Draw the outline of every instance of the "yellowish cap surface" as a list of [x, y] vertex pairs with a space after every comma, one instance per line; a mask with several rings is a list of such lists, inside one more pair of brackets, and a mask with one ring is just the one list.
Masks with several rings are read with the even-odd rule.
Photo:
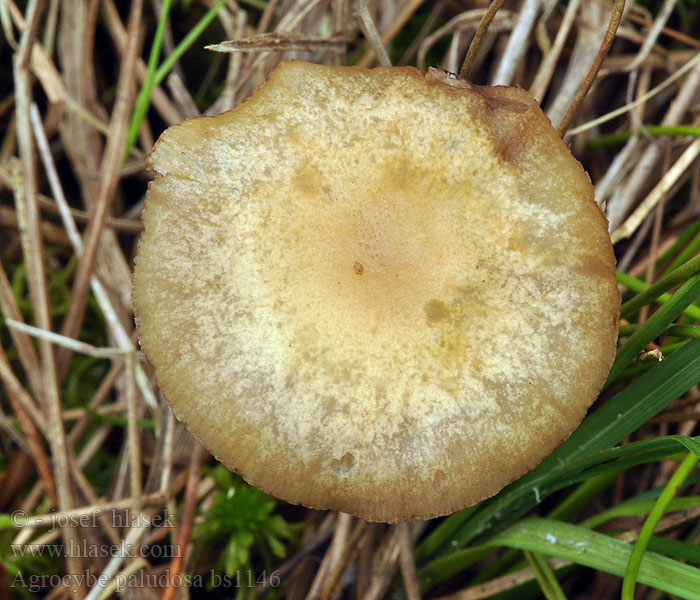
[[591, 182], [532, 98], [521, 89], [477, 87], [439, 72], [425, 74], [413, 68], [328, 67], [293, 61], [282, 64], [248, 102], [220, 116], [191, 119], [164, 132], [149, 162], [158, 175], [149, 188], [134, 279], [134, 296], [141, 343], [176, 414], [218, 459], [250, 482], [283, 499], [315, 508], [336, 509], [371, 520], [392, 522], [443, 515], [482, 500], [536, 465], [576, 428], [602, 386], [614, 356], [620, 302], [606, 220], [594, 203]]

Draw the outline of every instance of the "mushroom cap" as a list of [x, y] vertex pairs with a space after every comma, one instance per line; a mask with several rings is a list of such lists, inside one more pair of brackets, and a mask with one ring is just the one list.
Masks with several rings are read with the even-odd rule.
[[614, 357], [620, 301], [606, 219], [596, 205], [590, 180], [527, 91], [505, 87], [478, 87], [445, 72], [424, 73], [412, 67], [364, 69], [290, 62], [281, 64], [247, 102], [219, 116], [192, 119], [166, 130], [151, 153], [150, 166], [158, 173], [147, 194], [133, 292], [141, 344], [175, 413], [219, 460], [254, 485], [290, 502], [390, 522], [448, 514], [490, 496], [536, 465], [575, 429], [602, 387]]

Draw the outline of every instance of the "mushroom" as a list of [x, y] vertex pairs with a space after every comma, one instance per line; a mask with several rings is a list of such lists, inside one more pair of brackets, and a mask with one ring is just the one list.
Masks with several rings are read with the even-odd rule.
[[391, 522], [444, 515], [487, 498], [536, 465], [575, 429], [602, 387], [614, 357], [620, 301], [606, 219], [594, 202], [591, 182], [530, 95], [518, 88], [476, 86], [446, 71], [395, 68], [330, 67], [293, 61], [281, 64], [247, 102], [219, 116], [191, 119], [164, 132], [151, 154], [149, 166], [158, 174], [147, 194], [133, 292], [141, 344], [174, 411], [216, 458], [253, 484], [294, 504], [343, 511], [369, 520]]

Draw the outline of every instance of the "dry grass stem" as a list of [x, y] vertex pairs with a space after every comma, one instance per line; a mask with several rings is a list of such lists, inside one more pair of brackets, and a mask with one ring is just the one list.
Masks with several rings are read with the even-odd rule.
[[343, 553], [343, 549], [348, 539], [352, 520], [352, 516], [342, 513], [336, 513], [335, 524], [333, 538], [313, 581], [308, 593], [308, 600], [320, 600], [323, 596], [324, 592], [327, 587], [332, 575], [334, 568], [341, 559]]
[[276, 51], [280, 52], [289, 51], [325, 51], [339, 53], [346, 51], [346, 44], [353, 39], [349, 36], [335, 36], [328, 38], [316, 38], [299, 34], [282, 34], [275, 32], [260, 34], [254, 37], [222, 42], [217, 44], [206, 46], [207, 50], [218, 52], [247, 52]]
[[[49, 495], [53, 506], [59, 506], [59, 502], [53, 473], [50, 461], [44, 449], [39, 431], [46, 432], [46, 425], [43, 420], [43, 416], [14, 375], [4, 351], [0, 348], [0, 377], [3, 381], [10, 403], [19, 421], [26, 438], [26, 442], [35, 462], [40, 479]], [[30, 414], [38, 421], [36, 425]]]
[[[28, 66], [41, 83], [44, 90], [51, 103], [61, 110], [67, 99], [67, 93], [61, 77], [53, 63], [47, 56], [40, 43], [35, 39], [37, 31], [30, 32], [31, 40], [31, 47], [30, 52], [31, 60]], [[4, 0], [0, 4], [8, 9], [14, 24], [24, 37], [25, 25], [25, 20], [17, 7], [12, 0]], [[39, 27], [38, 18], [34, 26]]]
[[[365, 600], [377, 600], [384, 596], [394, 577], [398, 564], [401, 544], [400, 539], [401, 533], [399, 527], [393, 527], [386, 535], [383, 541], [376, 552], [369, 585], [365, 593]], [[416, 522], [411, 530], [411, 538], [413, 542], [421, 533], [427, 522]]]
[[[381, 36], [381, 40], [382, 46], [389, 44], [401, 30], [418, 9], [427, 0], [407, 0], [402, 6], [400, 11], [389, 25]], [[358, 65], [367, 67], [370, 66], [377, 55], [374, 49], [370, 48], [362, 58], [358, 61]]]
[[640, 67], [652, 51], [660, 34], [672, 11], [676, 3], [675, 0], [665, 0], [659, 13], [650, 30], [645, 36], [641, 47], [635, 59], [627, 66], [627, 70], [632, 73]]
[[488, 9], [482, 18], [477, 29], [470, 45], [460, 73], [464, 77], [470, 79], [472, 69], [483, 40], [492, 22], [503, 3], [503, 0], [493, 0]]
[[[478, 9], [476, 10], [466, 11], [458, 15], [431, 34], [426, 36], [419, 44], [417, 52], [417, 60], [418, 64], [421, 69], [426, 69], [426, 56], [439, 39], [447, 35], [462, 31], [468, 31], [469, 29], [478, 28], [478, 24], [485, 14], [484, 10]], [[502, 10], [496, 15], [489, 29], [489, 32], [499, 32], [511, 30], [513, 25], [513, 16], [510, 11]], [[484, 40], [478, 48], [483, 48], [486, 42]], [[480, 53], [477, 52], [477, 60]]]
[[632, 234], [648, 214], [660, 203], [670, 190], [695, 161], [700, 154], [700, 140], [696, 139], [683, 153], [632, 214], [622, 225], [613, 232], [612, 237], [614, 243], [626, 238]]
[[[24, 226], [20, 228], [23, 250], [27, 264], [29, 289], [35, 313], [34, 317], [39, 328], [50, 331], [51, 326], [44, 258], [43, 241], [40, 230], [40, 215], [37, 203], [37, 174], [31, 133], [30, 116], [31, 92], [28, 68], [33, 44], [38, 30], [43, 2], [32, 0], [27, 9], [27, 21], [13, 67], [16, 96], [17, 124], [18, 139], [23, 172], [23, 189], [14, 191], [18, 214]], [[43, 404], [47, 414], [47, 428], [53, 463], [54, 479], [59, 510], [69, 510], [73, 505], [72, 493], [65, 436], [60, 411], [60, 399], [53, 348], [48, 340], [42, 338], [39, 345], [41, 357]], [[67, 568], [69, 573], [76, 574], [83, 572], [82, 560], [77, 557], [67, 556]], [[62, 528], [64, 543], [68, 545], [77, 540], [76, 531], [69, 528]], [[76, 594], [82, 598], [84, 586], [79, 585]]]
[[335, 564], [332, 564], [336, 557], [331, 558], [332, 567], [329, 567], [330, 573], [323, 586], [322, 596], [323, 600], [330, 600], [337, 595], [338, 590], [338, 586], [357, 553], [359, 544], [363, 537], [369, 525], [368, 521], [358, 521], [355, 526], [347, 541], [343, 540], [337, 545], [344, 550]]
[[142, 483], [141, 467], [142, 459], [141, 452], [140, 431], [138, 419], [140, 413], [137, 393], [135, 376], [136, 360], [135, 351], [127, 351], [125, 358], [126, 390], [127, 418], [128, 416], [127, 439], [129, 456], [130, 480], [130, 494], [134, 500], [133, 505], [135, 511], [141, 511]]
[[[25, 372], [32, 388], [38, 398], [43, 396], [43, 384], [41, 376], [41, 369], [38, 356], [29, 336], [20, 332], [16, 329], [12, 329], [10, 334]], [[23, 317], [16, 302], [11, 285], [4, 270], [0, 264], [0, 310], [5, 320], [11, 319], [16, 322], [23, 322]], [[36, 406], [33, 413], [43, 420], [43, 416]]]
[[549, 86], [566, 41], [568, 37], [572, 27], [581, 2], [581, 0], [570, 0], [568, 4], [560, 26], [559, 27], [554, 42], [539, 67], [529, 91], [536, 100], [541, 103], [546, 91]]
[[354, 13], [359, 26], [376, 56], [378, 61], [381, 66], [387, 67], [391, 66], [391, 61], [374, 22], [364, 0], [355, 0]]
[[398, 526], [400, 530], [399, 545], [400, 543], [399, 561], [401, 573], [408, 600], [420, 600], [420, 592], [416, 573], [416, 569], [414, 559], [414, 550], [411, 536], [410, 525], [407, 523], [403, 523]]
[[611, 15], [610, 21], [598, 53], [581, 87], [577, 93], [568, 110], [558, 127], [558, 131], [561, 137], [564, 137], [577, 112], [587, 95], [611, 47], [621, 20], [625, 4], [625, 0], [615, 0]]
[[123, 569], [114, 576], [98, 597], [98, 600], [106, 600], [114, 595], [116, 591], [125, 587], [125, 583], [129, 581], [131, 576], [135, 574], [142, 569], [148, 568], [149, 566], [148, 562], [143, 558], [137, 558], [132, 561]]
[[[694, 48], [700, 49], [700, 41], [697, 39], [672, 29], [665, 27], [661, 27], [660, 32], [663, 34]], [[638, 23], [651, 28], [655, 22], [650, 21], [640, 16], [631, 13], [627, 16], [630, 21]]]
[[[58, 346], [96, 358], [105, 358], [107, 359], [118, 358], [132, 351], [131, 349], [123, 350], [115, 348], [98, 348], [89, 344], [58, 334], [39, 328], [35, 327], [10, 319], [6, 319], [7, 326], [40, 339], [45, 340]], [[141, 360], [145, 360], [142, 353], [139, 353]]]
[[[84, 249], [81, 255], [73, 286], [71, 299], [62, 330], [62, 334], [68, 337], [76, 338], [82, 324], [87, 300], [90, 281], [105, 220], [115, 194], [124, 153], [129, 116], [133, 105], [134, 94], [133, 75], [140, 37], [139, 30], [141, 23], [142, 0], [134, 0], [131, 4], [128, 29], [127, 46], [120, 70], [117, 99], [110, 124], [110, 129], [103, 159], [100, 166], [94, 211], [85, 235]], [[71, 352], [67, 351], [58, 352], [57, 359], [60, 374], [64, 375], [67, 370]]]
[[202, 446], [197, 442], [195, 442], [189, 465], [182, 516], [178, 524], [176, 551], [170, 565], [168, 587], [164, 589], [161, 600], [174, 600], [178, 588], [175, 583], [183, 568], [183, 561], [186, 548], [189, 542], [196, 505], [198, 483], [199, 483], [203, 450]]
[[[649, 285], [654, 283], [656, 272], [656, 263], [659, 256], [659, 249], [661, 233], [663, 223], [665, 196], [658, 204], [654, 213], [649, 253], [647, 259], [647, 266], [645, 278], [645, 282]], [[669, 168], [671, 157], [671, 144], [667, 142], [664, 157], [664, 165], [663, 172], [667, 173]], [[648, 305], [643, 307], [640, 311], [638, 322], [642, 323], [647, 320], [650, 308]]]
[[[105, 0], [103, 3], [105, 15], [109, 24], [109, 32], [114, 36], [116, 44], [121, 56], [125, 58], [127, 51], [127, 41], [129, 38], [129, 33], [122, 23], [117, 9], [113, 0]], [[151, 100], [155, 109], [158, 110], [159, 114], [168, 125], [172, 125], [179, 122], [184, 118], [175, 105], [168, 97], [159, 85], [152, 90], [151, 96]], [[141, 58], [137, 58], [135, 68], [139, 83], [143, 83], [147, 73], [147, 65]]]
[[[130, 555], [134, 547], [138, 547], [138, 542], [148, 528], [148, 526], [138, 523], [129, 530], [127, 536], [123, 539], [119, 550], [110, 560], [107, 566], [97, 579], [95, 584], [87, 595], [86, 600], [97, 600], [104, 592], [117, 573], [121, 565]], [[143, 523], [150, 521], [146, 518]]]
[[647, 101], [692, 69], [696, 69], [700, 59], [700, 54], [695, 54], [692, 58], [661, 83], [636, 100], [621, 107], [607, 113], [602, 116], [581, 125], [568, 131], [566, 136], [572, 136], [587, 131], [624, 114]]
[[529, 39], [538, 14], [542, 5], [542, 0], [525, 0], [515, 26], [512, 31], [497, 70], [491, 80], [491, 85], [511, 85], [514, 77], [516, 69], [529, 44]]

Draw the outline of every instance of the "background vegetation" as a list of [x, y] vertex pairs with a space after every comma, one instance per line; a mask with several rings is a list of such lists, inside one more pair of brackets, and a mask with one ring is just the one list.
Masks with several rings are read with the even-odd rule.
[[[482, 0], [132, 0], [0, 0], [0, 344], [0, 597], [108, 597], [119, 587], [132, 597], [179, 596], [326, 598], [420, 598], [700, 598], [700, 472], [695, 468], [700, 451], [700, 293], [700, 8], [697, 0], [628, 0], [616, 31], [611, 0], [529, 0], [503, 2], [475, 55], [470, 77], [477, 83], [517, 84], [531, 91], [592, 176], [599, 204], [608, 210], [624, 300], [619, 355], [598, 402], [576, 433], [537, 468], [491, 499], [444, 519], [391, 526], [366, 523], [345, 515], [310, 511], [276, 501], [215, 464], [170, 413], [137, 349], [130, 300], [130, 275], [147, 181], [145, 157], [162, 129], [192, 115], [220, 113], [245, 99], [281, 59], [300, 58], [325, 63], [374, 65], [379, 60], [459, 71], [487, 6]], [[611, 48], [594, 80], [589, 75], [609, 31]], [[588, 78], [593, 85], [579, 108], [580, 91]], [[204, 48], [228, 40], [222, 53]], [[114, 549], [94, 557], [88, 548]]]

